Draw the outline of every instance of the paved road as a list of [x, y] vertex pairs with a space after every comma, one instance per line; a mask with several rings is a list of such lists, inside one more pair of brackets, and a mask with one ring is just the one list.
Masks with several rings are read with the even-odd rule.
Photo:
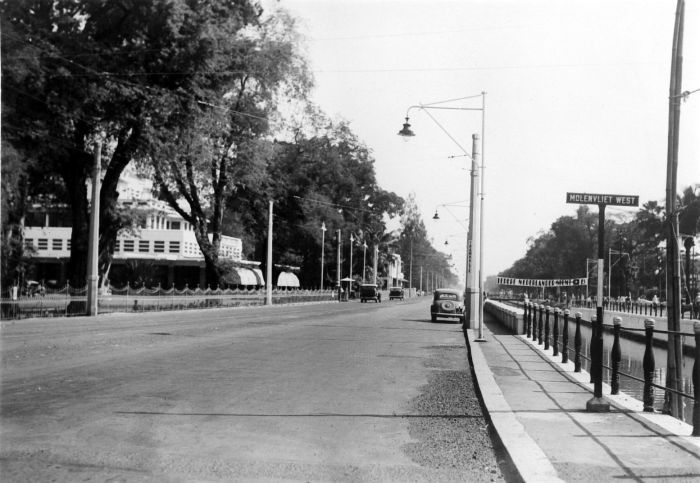
[[89, 318], [30, 320], [2, 323], [2, 445], [0, 449], [0, 468], [3, 481], [250, 481], [495, 481], [517, 479], [494, 446], [472, 384], [463, 334], [459, 325], [429, 323], [427, 298], [378, 304], [345, 303], [128, 315], [112, 315]]

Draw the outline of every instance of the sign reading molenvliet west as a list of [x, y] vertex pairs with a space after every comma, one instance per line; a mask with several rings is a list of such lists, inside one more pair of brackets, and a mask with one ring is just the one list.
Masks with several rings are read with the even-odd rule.
[[575, 193], [567, 192], [567, 203], [580, 204], [599, 204], [621, 206], [628, 206], [635, 207], [639, 206], [639, 196], [637, 195], [596, 194], [586, 193]]
[[573, 286], [587, 286], [587, 278], [554, 279], [528, 279], [504, 277], [497, 277], [497, 284], [502, 285], [538, 287], [550, 287]]

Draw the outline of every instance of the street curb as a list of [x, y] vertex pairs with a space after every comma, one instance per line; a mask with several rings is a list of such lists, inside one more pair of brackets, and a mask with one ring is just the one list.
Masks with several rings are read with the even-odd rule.
[[494, 428], [498, 434], [516, 469], [524, 481], [551, 482], [562, 482], [550, 461], [543, 451], [527, 433], [507, 402], [495, 380], [481, 349], [480, 343], [474, 341], [477, 333], [472, 329], [467, 329], [467, 339], [471, 355], [473, 368], [478, 386], [485, 406]]

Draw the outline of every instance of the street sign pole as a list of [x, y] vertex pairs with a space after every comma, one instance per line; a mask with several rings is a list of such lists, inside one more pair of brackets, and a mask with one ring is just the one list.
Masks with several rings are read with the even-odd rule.
[[596, 320], [592, 322], [591, 367], [591, 374], [594, 385], [594, 395], [586, 404], [586, 410], [590, 412], [610, 412], [610, 405], [603, 397], [602, 393], [603, 373], [603, 329], [604, 317], [603, 294], [604, 266], [605, 248], [604, 244], [605, 226], [605, 209], [607, 205], [634, 207], [639, 205], [639, 195], [626, 195], [579, 193], [567, 193], [567, 203], [578, 204], [597, 204], [599, 208], [598, 243], [598, 260], [597, 273], [598, 277], [596, 303]]

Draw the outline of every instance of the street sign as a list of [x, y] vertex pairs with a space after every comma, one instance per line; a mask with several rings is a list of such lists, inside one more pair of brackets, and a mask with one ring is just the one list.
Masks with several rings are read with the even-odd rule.
[[637, 195], [596, 194], [586, 193], [573, 193], [567, 192], [566, 203], [581, 204], [600, 204], [618, 206], [628, 206], [635, 207], [639, 206], [639, 196]]

